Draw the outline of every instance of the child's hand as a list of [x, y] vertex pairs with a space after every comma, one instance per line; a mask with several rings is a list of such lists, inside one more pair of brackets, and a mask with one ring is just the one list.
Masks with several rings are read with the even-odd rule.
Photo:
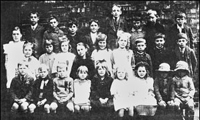
[[162, 100], [161, 101], [157, 103], [161, 106], [165, 106], [166, 108], [166, 102]]
[[37, 104], [38, 107], [42, 105], [42, 102], [40, 101], [38, 101]]
[[26, 99], [24, 98], [20, 99], [19, 100], [20, 105], [21, 103], [26, 102]]
[[170, 106], [173, 106], [174, 105], [174, 101], [172, 100], [170, 101], [169, 101], [166, 103]]

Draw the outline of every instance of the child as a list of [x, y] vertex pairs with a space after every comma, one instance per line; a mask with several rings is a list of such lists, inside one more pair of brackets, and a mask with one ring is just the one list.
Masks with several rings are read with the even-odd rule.
[[175, 48], [176, 44], [176, 40], [178, 39], [178, 35], [179, 33], [183, 33], [186, 34], [186, 35], [188, 39], [187, 46], [188, 46], [193, 49], [194, 47], [194, 36], [191, 28], [187, 25], [186, 24], [187, 20], [186, 22], [186, 14], [182, 12], [178, 12], [175, 16], [175, 21], [176, 23], [170, 27], [168, 33], [169, 31], [167, 42], [168, 40], [167, 44], [169, 48], [170, 46], [173, 50]]
[[145, 36], [145, 32], [143, 28], [141, 15], [137, 15], [133, 20], [133, 21], [130, 33], [131, 34], [130, 41], [130, 49], [134, 51], [136, 50], [136, 47], [135, 42], [137, 38], [144, 38]]
[[67, 27], [68, 27], [68, 31], [67, 38], [68, 38], [70, 42], [68, 43], [71, 45], [72, 49], [72, 53], [76, 54], [76, 47], [77, 43], [81, 41], [81, 39], [80, 39], [82, 35], [83, 34], [79, 32], [78, 25], [78, 21], [75, 19], [71, 19], [73, 20], [69, 20]]
[[90, 50], [90, 53], [94, 50], [96, 46], [95, 45], [97, 40], [96, 40], [98, 36], [100, 25], [99, 26], [99, 21], [95, 19], [91, 19], [89, 22], [90, 33], [89, 31], [89, 33], [85, 35], [87, 45], [88, 44], [90, 48], [89, 52]]
[[123, 32], [127, 32], [127, 24], [126, 20], [122, 17], [121, 18], [122, 13], [122, 9], [121, 11], [122, 7], [118, 4], [113, 4], [112, 8], [112, 12], [111, 13], [112, 17], [111, 18], [107, 18], [106, 25], [105, 24], [106, 28], [106, 32], [108, 36], [109, 43], [109, 47], [110, 46], [112, 50], [118, 47], [116, 45], [117, 42], [118, 32], [125, 31]]
[[50, 39], [54, 41], [55, 45], [54, 52], [57, 53], [58, 53], [60, 49], [59, 48], [59, 44], [60, 42], [59, 37], [63, 36], [64, 34], [64, 33], [60, 28], [59, 30], [58, 23], [59, 25], [58, 18], [55, 16], [51, 16], [48, 21], [49, 21], [50, 28], [44, 32], [43, 39], [43, 45], [44, 47], [44, 43], [46, 39]]
[[39, 68], [38, 67], [39, 77], [35, 82], [33, 86], [33, 92], [32, 96], [33, 100], [33, 103], [29, 105], [29, 109], [30, 113], [34, 113], [34, 112], [36, 108], [36, 107], [41, 108], [43, 108], [44, 109], [46, 113], [50, 113], [50, 104], [53, 100], [53, 80], [48, 76], [49, 70], [48, 66], [44, 64], [41, 64]]
[[[194, 84], [192, 78], [188, 76], [189, 74], [189, 67], [187, 62], [183, 61], [178, 61], [174, 70], [175, 71], [175, 75], [172, 80], [173, 80], [172, 87], [174, 87], [174, 103], [177, 110], [180, 110], [180, 108], [186, 107], [186, 110], [188, 110], [188, 113], [186, 113], [187, 115], [189, 114], [193, 116], [194, 114], [194, 102], [193, 97], [194, 99], [195, 89]], [[191, 119], [192, 120], [195, 118]]]
[[98, 60], [96, 63], [96, 74], [92, 80], [91, 92], [91, 96], [90, 98], [93, 111], [94, 110], [98, 110], [102, 108], [107, 108], [109, 110], [113, 109], [113, 100], [110, 92], [110, 88], [113, 81], [113, 79], [110, 75], [110, 72], [108, 68], [107, 62], [104, 60]]
[[34, 78], [35, 81], [38, 76], [38, 72], [39, 64], [40, 64], [38, 60], [38, 59], [33, 56], [34, 50], [34, 45], [32, 43], [28, 42], [24, 44], [23, 47], [23, 51], [24, 55], [22, 59], [23, 60], [26, 62], [27, 62], [29, 70], [28, 69], [28, 74]]
[[56, 53], [53, 52], [54, 47], [54, 43], [51, 39], [49, 40], [45, 40], [44, 45], [46, 52], [47, 53], [42, 54], [39, 58], [39, 60], [41, 64], [46, 64], [48, 66], [49, 70], [49, 75], [53, 74], [52, 73], [52, 70], [54, 62], [56, 58]]
[[89, 112], [91, 108], [90, 103], [90, 99], [89, 101], [91, 86], [91, 81], [87, 78], [88, 76], [88, 68], [85, 66], [81, 66], [77, 69], [77, 73], [78, 79], [75, 79], [74, 82], [74, 96], [73, 100], [74, 104], [74, 108], [76, 112], [80, 112], [80, 110], [82, 110], [86, 112]]
[[42, 41], [43, 43], [43, 35], [45, 30], [43, 26], [39, 25], [38, 22], [40, 19], [39, 13], [35, 11], [32, 11], [29, 15], [29, 19], [31, 23], [26, 29], [25, 32], [25, 39], [30, 42], [32, 42], [35, 46], [35, 51], [34, 55], [36, 58], [40, 58], [39, 57], [43, 52]]
[[159, 69], [157, 70], [157, 74], [154, 82], [154, 86], [155, 96], [157, 100], [158, 104], [158, 108], [159, 106], [160, 110], [164, 110], [166, 108], [170, 108], [170, 110], [173, 106], [173, 100], [172, 96], [173, 92], [171, 87], [172, 85], [172, 78], [170, 74], [171, 73], [170, 66], [168, 63], [162, 63], [159, 65]]
[[152, 71], [153, 67], [152, 65], [151, 56], [147, 53], [145, 52], [146, 46], [146, 40], [142, 38], [138, 38], [137, 40], [136, 38], [136, 49], [137, 49], [134, 54], [135, 60], [135, 64], [137, 64], [139, 62], [144, 61], [142, 62], [147, 62], [149, 64], [150, 68], [150, 74], [151, 78], [153, 75]]
[[160, 64], [164, 62], [169, 63], [171, 65], [173, 65], [172, 60], [173, 62], [172, 57], [173, 56], [171, 50], [169, 50], [169, 49], [165, 47], [165, 35], [161, 33], [156, 33], [154, 39], [155, 37], [154, 45], [155, 43], [155, 47], [153, 47], [152, 51], [149, 51], [150, 56], [151, 56], [153, 67], [153, 75], [155, 75], [155, 71], [158, 69]]
[[56, 71], [56, 67], [59, 63], [63, 63], [67, 65], [68, 69], [68, 76], [71, 72], [72, 64], [73, 64], [75, 57], [75, 55], [74, 54], [69, 51], [71, 51], [71, 47], [69, 43], [69, 40], [65, 40], [63, 41], [60, 42], [60, 47], [61, 51], [60, 49], [61, 52], [56, 55], [52, 70], [52, 73], [56, 73], [57, 69]]
[[124, 32], [119, 36], [117, 43], [118, 41], [118, 48], [114, 50], [113, 50], [111, 58], [112, 62], [112, 66], [114, 73], [116, 69], [116, 68], [123, 63], [123, 65], [127, 67], [127, 72], [129, 73], [129, 77], [130, 79], [133, 75], [133, 70], [135, 66], [135, 61], [133, 51], [129, 49], [129, 45], [128, 44], [130, 39], [130, 35], [131, 34]]
[[177, 41], [177, 45], [174, 51], [175, 57], [175, 62], [177, 62], [181, 60], [187, 62], [189, 66], [189, 71], [190, 69], [189, 75], [190, 77], [194, 77], [194, 73], [196, 72], [197, 68], [197, 60], [194, 50], [190, 48], [186, 45], [188, 41], [187, 35], [183, 33], [179, 33], [178, 36]]
[[103, 34], [104, 33], [99, 33], [96, 40], [96, 49], [94, 49], [94, 51], [92, 53], [91, 58], [94, 62], [95, 67], [96, 67], [97, 61], [101, 60], [105, 60], [107, 62], [109, 73], [110, 71], [111, 76], [113, 76], [112, 66], [111, 61], [111, 57], [112, 51], [109, 49], [107, 41], [107, 35]]
[[129, 116], [133, 116], [134, 115], [133, 106], [133, 102], [131, 98], [132, 94], [132, 91], [130, 91], [128, 79], [128, 72], [127, 72], [125, 67], [119, 66], [116, 70], [115, 78], [113, 82], [112, 83], [110, 90], [111, 94], [113, 97], [114, 108], [118, 113], [119, 117], [123, 117], [124, 115], [124, 113], [127, 109], [129, 113]]
[[157, 102], [155, 98], [153, 85], [154, 83], [154, 82], [153, 78], [149, 76], [149, 67], [148, 63], [144, 62], [141, 61], [136, 64], [135, 71], [135, 76], [134, 83], [132, 87], [134, 87], [135, 91], [134, 95], [134, 103], [136, 107], [136, 111], [138, 112], [138, 115], [150, 116], [154, 116], [155, 113], [157, 108]]
[[54, 113], [56, 113], [57, 108], [60, 107], [67, 107], [68, 110], [72, 112], [74, 112], [74, 106], [72, 101], [73, 93], [74, 89], [73, 91], [73, 80], [72, 78], [68, 76], [68, 69], [66, 65], [67, 64], [60, 63], [59, 65], [58, 63], [57, 69], [58, 77], [53, 79], [53, 93], [54, 101], [51, 103], [50, 108], [53, 112]]
[[[4, 46], [5, 62], [6, 73], [7, 81], [6, 86], [8, 90], [10, 87], [11, 82], [12, 80], [15, 76], [15, 72], [17, 68], [17, 62], [21, 60], [18, 59], [21, 58], [23, 55], [23, 47], [24, 41], [22, 41], [22, 34], [20, 28], [17, 26], [13, 29], [12, 34], [13, 41], [11, 41], [7, 44], [2, 45]], [[15, 56], [17, 55], [18, 57]]]
[[33, 91], [34, 78], [33, 78], [27, 74], [28, 66], [26, 62], [22, 61], [21, 61], [17, 64], [19, 73], [18, 76], [14, 77], [11, 83], [10, 90], [10, 92], [12, 100], [13, 103], [11, 108], [11, 112], [15, 113], [17, 111], [15, 110], [20, 110], [25, 113], [28, 111], [28, 107], [31, 100], [31, 96]]
[[76, 72], [79, 66], [84, 65], [88, 68], [88, 79], [92, 80], [91, 79], [93, 78], [95, 70], [94, 64], [89, 55], [88, 54], [88, 49], [89, 49], [88, 45], [82, 42], [79, 42], [77, 45], [77, 51], [78, 55], [76, 57], [74, 62], [73, 63], [71, 72], [70, 76], [74, 79], [78, 78], [77, 77]]

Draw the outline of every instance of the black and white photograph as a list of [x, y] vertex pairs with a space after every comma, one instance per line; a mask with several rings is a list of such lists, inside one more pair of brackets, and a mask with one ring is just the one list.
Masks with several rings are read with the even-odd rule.
[[53, 0], [43, 1], [1, 1], [1, 119], [4, 120], [199, 120], [199, 1], [194, 0], [190, 1], [100, 1], [95, 0], [87, 1], [81, 0], [75, 1]]

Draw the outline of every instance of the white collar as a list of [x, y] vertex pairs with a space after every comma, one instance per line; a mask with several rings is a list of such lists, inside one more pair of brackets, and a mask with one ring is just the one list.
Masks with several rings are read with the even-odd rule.
[[38, 23], [34, 24], [36, 25], [31, 25], [32, 30], [34, 27], [34, 31], [38, 25]]

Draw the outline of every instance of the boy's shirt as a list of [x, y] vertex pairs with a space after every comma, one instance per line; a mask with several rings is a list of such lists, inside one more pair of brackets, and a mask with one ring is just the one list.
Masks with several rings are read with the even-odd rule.
[[190, 71], [190, 76], [193, 77], [194, 73], [195, 73], [197, 68], [197, 63], [198, 65], [196, 55], [193, 49], [192, 49], [187, 46], [186, 46], [183, 54], [182, 52], [181, 52], [179, 48], [180, 47], [176, 47], [174, 51], [175, 57], [175, 63], [176, 63], [181, 60], [186, 61], [188, 63]]
[[100, 99], [98, 98], [104, 98], [102, 99], [108, 98], [112, 98], [110, 91], [110, 88], [113, 81], [113, 78], [112, 78], [108, 76], [106, 77], [102, 80], [101, 80], [96, 74], [92, 80], [91, 93], [91, 99], [98, 100]]
[[168, 77], [164, 79], [165, 78], [157, 77], [156, 77], [154, 81], [154, 90], [157, 101], [162, 101], [160, 100], [168, 101], [172, 100], [173, 92], [171, 91], [173, 91], [171, 86], [172, 82], [172, 77]]
[[27, 74], [22, 77], [20, 74], [18, 76], [14, 77], [11, 83], [10, 90], [11, 96], [13, 100], [18, 99], [26, 98], [26, 99], [30, 101], [31, 99], [32, 94], [33, 90], [34, 78], [32, 77]]
[[53, 95], [55, 99], [59, 98], [63, 98], [67, 97], [71, 92], [72, 94], [74, 90], [73, 89], [73, 79], [70, 77], [67, 77], [63, 78], [55, 78], [53, 81]]
[[35, 103], [36, 103], [41, 100], [46, 99], [47, 99], [47, 102], [45, 103], [51, 103], [53, 100], [53, 80], [48, 77], [44, 78], [44, 79], [40, 77], [35, 81], [35, 82], [33, 86], [33, 98]]
[[187, 76], [185, 76], [181, 78], [177, 77], [178, 76], [173, 77], [173, 80], [172, 87], [174, 87], [175, 97], [180, 97], [178, 96], [183, 97], [185, 98], [189, 96], [189, 97], [193, 98], [195, 93], [195, 89], [194, 84], [192, 78], [186, 75]]

